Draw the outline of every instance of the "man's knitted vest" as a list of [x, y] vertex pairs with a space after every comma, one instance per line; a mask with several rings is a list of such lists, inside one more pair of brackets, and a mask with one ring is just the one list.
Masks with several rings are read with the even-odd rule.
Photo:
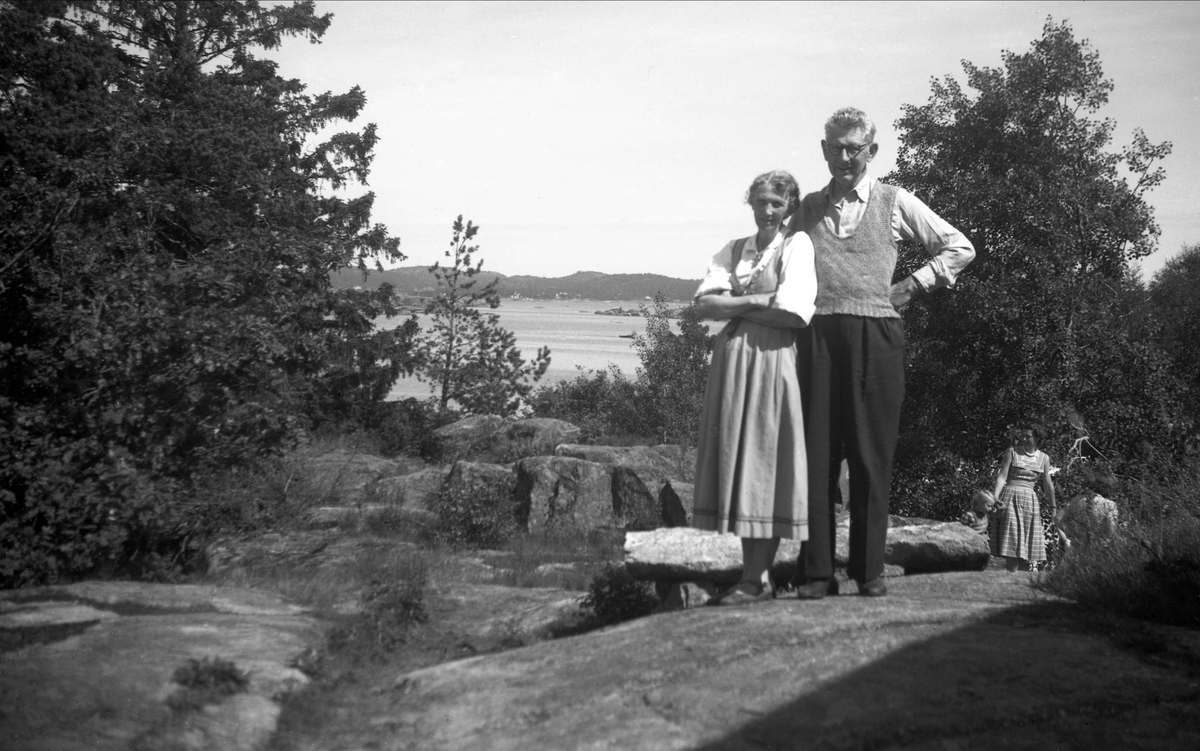
[[839, 239], [828, 227], [825, 221], [825, 201], [821, 192], [811, 193], [803, 199], [799, 213], [800, 227], [809, 234], [815, 248], [815, 266], [818, 286], [815, 315], [841, 314], [877, 318], [900, 318], [890, 301], [891, 284], [897, 259], [897, 244], [892, 233], [892, 219], [897, 192], [897, 187], [876, 182], [870, 191], [865, 212], [853, 235]]

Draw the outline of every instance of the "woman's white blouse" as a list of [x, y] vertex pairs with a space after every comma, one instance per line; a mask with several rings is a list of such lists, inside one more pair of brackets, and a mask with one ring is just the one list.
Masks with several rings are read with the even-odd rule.
[[[695, 296], [733, 291], [735, 277], [744, 294], [775, 293], [772, 307], [796, 314], [809, 323], [814, 315], [817, 288], [813, 243], [805, 232], [797, 232], [784, 241], [782, 233], [778, 234], [763, 253], [757, 265], [754, 260], [758, 251], [755, 235], [746, 239], [740, 258], [734, 259], [734, 252], [739, 240], [730, 241], [711, 260]], [[744, 289], [749, 282], [750, 288]]]

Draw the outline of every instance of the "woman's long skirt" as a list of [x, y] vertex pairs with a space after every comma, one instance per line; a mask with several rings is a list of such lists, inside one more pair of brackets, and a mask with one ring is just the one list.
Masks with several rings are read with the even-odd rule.
[[802, 408], [797, 371], [796, 329], [767, 327], [747, 320], [734, 320], [715, 339], [701, 417], [694, 490], [693, 526], [700, 529], [733, 533], [745, 538], [808, 538], [806, 457]]
[[1005, 557], [1024, 559], [1033, 563], [1046, 560], [1045, 541], [1039, 503], [1034, 488], [1028, 485], [1010, 483], [1004, 486], [999, 499], [1004, 509], [1000, 521], [996, 554]]

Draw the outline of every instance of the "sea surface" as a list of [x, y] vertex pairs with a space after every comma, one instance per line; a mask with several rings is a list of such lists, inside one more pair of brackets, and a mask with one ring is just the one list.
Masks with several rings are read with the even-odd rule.
[[[628, 336], [634, 332], [644, 335], [646, 318], [600, 315], [595, 312], [615, 308], [638, 309], [637, 301], [620, 301], [503, 299], [500, 307], [492, 312], [500, 316], [500, 325], [513, 333], [525, 360], [534, 358], [540, 346], [550, 347], [551, 365], [538, 384], [551, 384], [576, 377], [581, 372], [604, 370], [614, 363], [627, 377], [634, 378], [640, 362]], [[389, 399], [430, 396], [430, 385], [413, 378], [401, 378], [389, 395]], [[404, 322], [407, 317], [382, 319], [376, 323], [382, 328], [392, 328]], [[417, 316], [423, 330], [430, 326], [429, 317]]]

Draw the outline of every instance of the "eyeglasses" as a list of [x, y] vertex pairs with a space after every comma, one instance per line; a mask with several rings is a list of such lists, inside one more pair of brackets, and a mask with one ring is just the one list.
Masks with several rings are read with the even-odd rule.
[[856, 147], [825, 142], [825, 147], [832, 157], [838, 157], [844, 151], [847, 159], [855, 159], [872, 144], [868, 143]]

